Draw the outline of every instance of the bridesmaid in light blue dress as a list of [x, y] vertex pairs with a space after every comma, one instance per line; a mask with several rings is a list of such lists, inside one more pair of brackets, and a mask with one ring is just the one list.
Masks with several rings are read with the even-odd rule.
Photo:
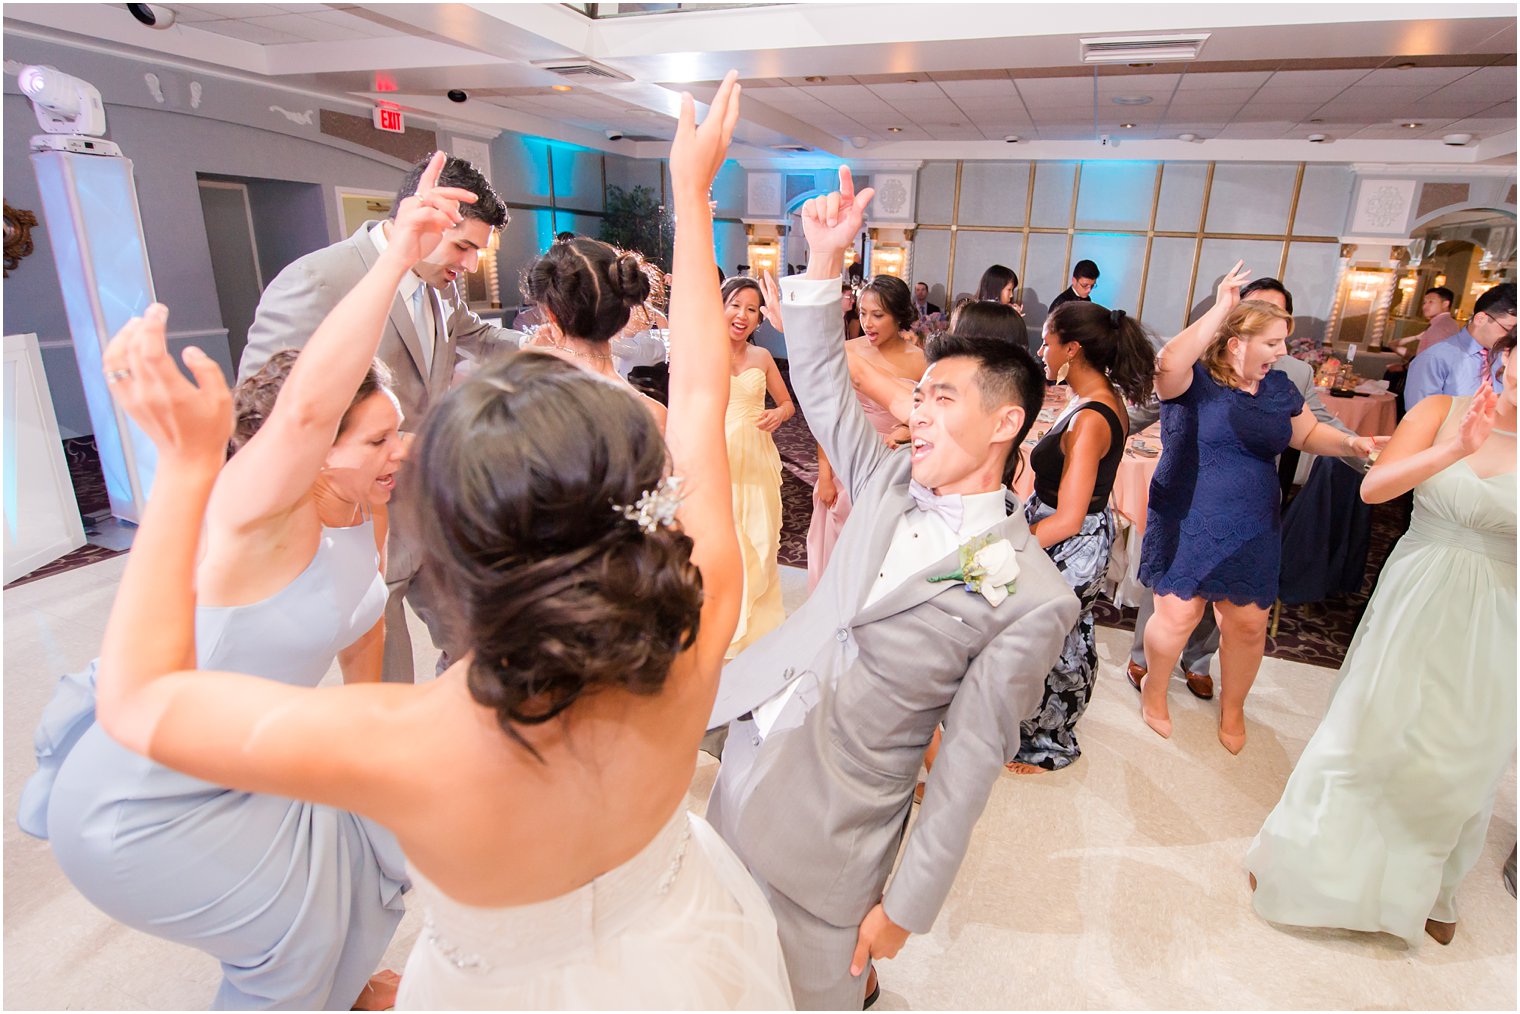
[[[408, 886], [404, 855], [390, 830], [336, 806], [225, 788], [171, 769], [121, 747], [96, 720], [96, 666], [64, 679], [37, 732], [39, 770], [25, 788], [18, 818], [24, 831], [49, 839], [60, 866], [78, 890], [105, 913], [130, 927], [205, 951], [221, 963], [223, 976], [213, 1009], [380, 1009], [394, 1002], [396, 975], [374, 973], [405, 909], [400, 895]], [[202, 669], [241, 671], [287, 686], [315, 688], [337, 658], [346, 683], [379, 681], [383, 640], [385, 512], [405, 450], [387, 368], [374, 357], [397, 285], [432, 231], [433, 240], [458, 217], [409, 199], [392, 225], [389, 250], [316, 330], [303, 352], [281, 351], [236, 390], [232, 457], [216, 472], [196, 563], [195, 664]], [[118, 387], [151, 370], [146, 356], [106, 375]], [[154, 305], [144, 319], [162, 329], [167, 311]], [[162, 552], [140, 533], [133, 552]], [[192, 368], [210, 361], [192, 350], [185, 359]], [[151, 640], [158, 632], [143, 627], [132, 638]], [[441, 188], [442, 201], [465, 192]]]
[[[1481, 853], [1499, 783], [1516, 748], [1516, 416], [1515, 385], [1507, 383], [1501, 397], [1486, 385], [1474, 398], [1429, 397], [1412, 410], [1363, 484], [1363, 498], [1380, 503], [1414, 486], [1414, 519], [1385, 566], [1343, 665], [1325, 718], [1303, 752], [1282, 796], [1246, 855], [1258, 914], [1275, 923], [1392, 933], [1415, 947], [1426, 933], [1444, 945], [1455, 936], [1457, 889]], [[1503, 365], [1511, 366], [1514, 338], [1509, 337]]]

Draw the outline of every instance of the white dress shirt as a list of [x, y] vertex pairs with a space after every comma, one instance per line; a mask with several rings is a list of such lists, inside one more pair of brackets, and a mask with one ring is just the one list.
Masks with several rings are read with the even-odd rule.
[[[439, 314], [434, 311], [432, 304], [436, 298], [431, 288], [414, 271], [408, 270], [398, 287], [398, 294], [408, 309], [417, 331], [427, 373], [431, 371], [437, 338], [435, 322]], [[378, 223], [368, 232], [378, 251], [382, 254], [388, 249], [388, 242], [385, 232], [384, 223]]]

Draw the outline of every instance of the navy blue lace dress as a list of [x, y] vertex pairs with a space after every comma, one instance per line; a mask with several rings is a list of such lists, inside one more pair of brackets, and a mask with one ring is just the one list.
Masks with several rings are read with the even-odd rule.
[[1217, 384], [1201, 364], [1194, 364], [1192, 384], [1179, 398], [1161, 401], [1163, 454], [1152, 482], [1138, 578], [1157, 593], [1270, 608], [1277, 596], [1281, 553], [1280, 496], [1275, 459], [1289, 444], [1293, 418], [1303, 410], [1303, 397], [1286, 373], [1270, 370], [1254, 395]]

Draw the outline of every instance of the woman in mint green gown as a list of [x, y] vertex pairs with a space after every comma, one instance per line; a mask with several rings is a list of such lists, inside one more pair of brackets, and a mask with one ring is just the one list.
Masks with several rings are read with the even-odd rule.
[[[1338, 677], [1328, 710], [1247, 855], [1256, 911], [1271, 922], [1391, 933], [1416, 946], [1426, 932], [1444, 945], [1455, 934], [1457, 889], [1481, 853], [1499, 783], [1516, 748], [1516, 393], [1512, 383], [1498, 396], [1486, 384], [1474, 397], [1429, 396], [1413, 408], [1364, 482], [1363, 499], [1379, 503], [1414, 488], [1413, 522], [1387, 561]], [[1507, 371], [1514, 355], [1512, 335], [1497, 345]]]

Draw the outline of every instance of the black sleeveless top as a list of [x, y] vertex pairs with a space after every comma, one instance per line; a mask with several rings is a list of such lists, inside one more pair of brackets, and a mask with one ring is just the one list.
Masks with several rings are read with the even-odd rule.
[[1044, 505], [1054, 508], [1058, 506], [1058, 493], [1066, 459], [1061, 446], [1061, 436], [1081, 410], [1097, 410], [1108, 422], [1112, 432], [1110, 447], [1099, 463], [1092, 498], [1085, 513], [1095, 513], [1103, 510], [1109, 499], [1119, 465], [1125, 450], [1125, 431], [1114, 410], [1100, 402], [1089, 400], [1067, 414], [1051, 428], [1037, 444], [1029, 456], [1035, 475], [1034, 491]]

